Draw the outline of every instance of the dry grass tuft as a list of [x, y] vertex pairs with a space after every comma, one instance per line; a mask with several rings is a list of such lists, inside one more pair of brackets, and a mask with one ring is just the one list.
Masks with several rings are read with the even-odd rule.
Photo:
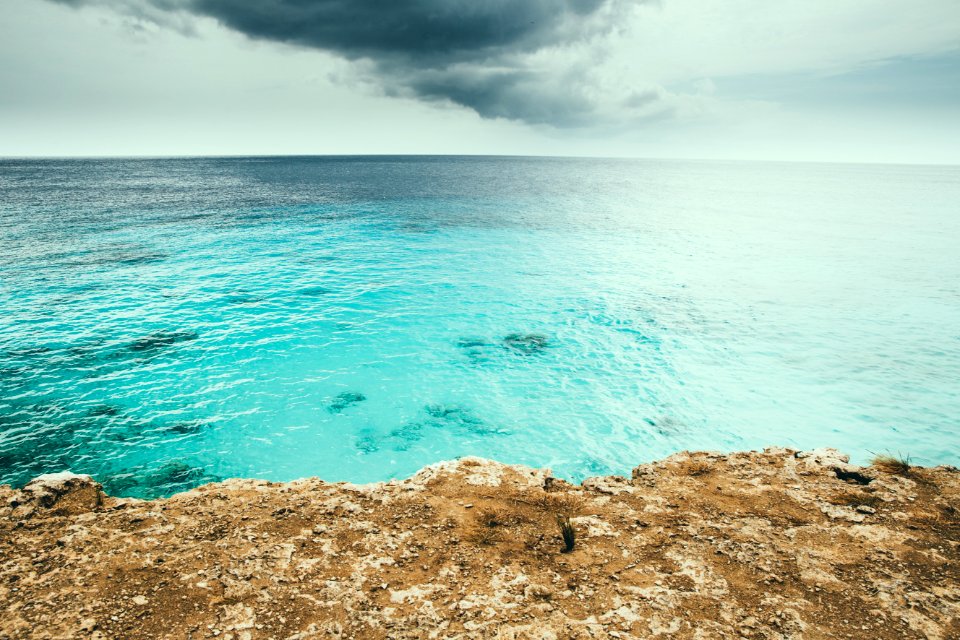
[[528, 505], [541, 513], [552, 513], [575, 514], [581, 510], [584, 502], [582, 496], [576, 495], [556, 493], [548, 493], [544, 492], [530, 499], [523, 499], [516, 497], [512, 498], [512, 501]]
[[506, 530], [511, 530], [509, 536], [514, 537], [518, 536], [521, 528], [531, 521], [521, 510], [504, 507], [482, 507], [476, 510], [474, 520], [467, 538], [476, 544], [486, 546], [497, 544], [502, 541]]
[[544, 492], [525, 493], [517, 491], [509, 491], [499, 495], [483, 495], [483, 502], [472, 512], [467, 528], [466, 539], [477, 545], [497, 545], [502, 553], [515, 553], [521, 545], [526, 551], [546, 552], [542, 545], [549, 544], [550, 536], [546, 534], [554, 521], [559, 526], [565, 552], [571, 550], [575, 542], [575, 532], [569, 519], [582, 512], [585, 502], [584, 497], [576, 493]]
[[482, 508], [477, 510], [476, 515], [476, 525], [483, 527], [490, 528], [508, 526], [512, 524], [518, 524], [520, 520], [516, 513], [512, 513], [502, 508]]
[[478, 526], [472, 529], [468, 535], [468, 540], [479, 546], [490, 546], [498, 544], [502, 541], [502, 530], [494, 527]]
[[704, 460], [691, 460], [682, 465], [680, 469], [683, 474], [693, 477], [699, 476], [708, 473], [711, 469], [710, 463]]
[[892, 474], [903, 475], [908, 475], [911, 469], [910, 457], [899, 454], [896, 456], [889, 454], [876, 454], [871, 461], [871, 466], [883, 472]]
[[853, 507], [862, 506], [867, 506], [875, 508], [883, 502], [878, 496], [872, 494], [861, 492], [842, 492], [829, 497], [828, 500], [832, 505]]

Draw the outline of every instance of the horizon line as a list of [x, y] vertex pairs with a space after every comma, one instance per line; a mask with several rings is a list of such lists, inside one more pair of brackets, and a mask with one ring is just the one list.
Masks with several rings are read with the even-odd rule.
[[958, 167], [960, 162], [937, 162], [862, 160], [786, 159], [762, 159], [700, 157], [559, 155], [547, 154], [470, 154], [434, 153], [361, 153], [357, 154], [341, 153], [297, 153], [291, 154], [267, 153], [263, 154], [160, 154], [126, 155], [121, 154], [85, 155], [0, 155], [0, 162], [22, 160], [45, 161], [120, 160], [222, 160], [302, 158], [331, 159], [420, 158], [532, 159], [551, 160], [603, 160], [677, 162], [691, 162], [745, 164], [777, 163], [782, 164], [829, 164], [840, 165]]

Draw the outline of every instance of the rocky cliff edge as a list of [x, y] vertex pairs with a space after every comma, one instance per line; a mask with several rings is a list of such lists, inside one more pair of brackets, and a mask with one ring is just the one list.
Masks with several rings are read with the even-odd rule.
[[[65, 473], [42, 476], [21, 489], [0, 488], [0, 638], [193, 638], [305, 640], [332, 638], [495, 638], [499, 639], [780, 638], [960, 639], [960, 472], [950, 467], [906, 469], [899, 473], [849, 465], [846, 457], [831, 449], [802, 452], [779, 449], [734, 454], [682, 453], [634, 469], [631, 478], [597, 477], [575, 487], [542, 471], [473, 457], [432, 465], [406, 480], [360, 486], [309, 479], [286, 483], [232, 479], [156, 501], [110, 498], [92, 478]], [[566, 552], [560, 526], [569, 523], [574, 547]]]

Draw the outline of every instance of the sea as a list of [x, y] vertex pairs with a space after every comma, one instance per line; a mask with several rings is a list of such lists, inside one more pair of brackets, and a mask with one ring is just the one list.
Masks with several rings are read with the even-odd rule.
[[284, 481], [307, 476], [360, 483], [406, 477], [429, 463], [471, 455], [546, 468], [571, 482], [599, 474], [628, 474], [633, 466], [684, 450], [734, 451], [769, 447], [836, 447], [861, 464], [880, 452], [908, 456], [914, 464], [960, 464], [960, 167], [512, 157], [367, 156], [125, 159], [0, 159], [0, 482], [20, 486], [39, 474], [62, 471], [91, 474], [113, 495], [152, 498], [232, 476]]

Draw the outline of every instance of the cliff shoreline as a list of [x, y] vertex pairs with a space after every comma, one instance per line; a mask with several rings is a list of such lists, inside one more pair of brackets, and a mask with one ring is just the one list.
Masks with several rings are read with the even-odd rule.
[[[685, 452], [635, 468], [631, 478], [598, 477], [574, 486], [543, 471], [471, 457], [429, 466], [408, 479], [367, 485], [328, 483], [315, 478], [286, 483], [232, 479], [154, 501], [110, 497], [91, 479], [66, 473], [40, 477], [21, 491], [0, 486], [0, 638], [197, 638], [305, 640], [316, 638], [702, 638], [960, 638], [960, 472], [951, 467], [913, 468], [901, 474], [850, 465], [846, 456], [828, 448], [805, 453], [773, 447], [762, 452], [723, 454]], [[565, 552], [559, 524], [569, 522], [575, 536], [573, 551]]]

